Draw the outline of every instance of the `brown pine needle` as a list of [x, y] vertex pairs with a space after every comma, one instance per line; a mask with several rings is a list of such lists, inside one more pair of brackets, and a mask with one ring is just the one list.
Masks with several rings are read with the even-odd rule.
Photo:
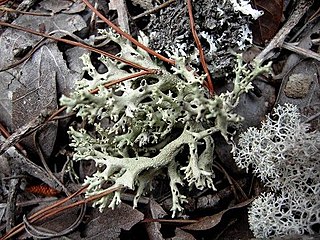
[[192, 12], [192, 5], [191, 0], [187, 0], [188, 13], [189, 15], [191, 31], [197, 47], [199, 51], [200, 59], [201, 64], [205, 73], [206, 73], [206, 77], [207, 79], [206, 84], [211, 95], [215, 94], [214, 93], [214, 89], [212, 81], [209, 70], [208, 71], [207, 65], [205, 59], [204, 53], [199, 39], [197, 33], [196, 34], [195, 24]]

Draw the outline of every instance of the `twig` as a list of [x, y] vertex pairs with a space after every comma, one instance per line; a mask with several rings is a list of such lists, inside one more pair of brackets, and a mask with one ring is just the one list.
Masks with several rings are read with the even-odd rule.
[[45, 38], [41, 38], [43, 39], [39, 40], [25, 56], [16, 62], [8, 66], [1, 69], [0, 68], [0, 72], [6, 71], [17, 66], [26, 61], [32, 56], [32, 54], [36, 52], [39, 48], [43, 46], [45, 42], [44, 43]]
[[19, 5], [17, 8], [17, 10], [22, 11], [29, 10], [33, 5], [36, 1], [37, 0], [23, 0]]
[[[90, 30], [89, 33], [92, 34], [94, 33], [96, 29], [97, 17], [95, 13], [96, 12], [92, 12], [92, 14], [90, 18], [89, 27]], [[94, 0], [93, 3], [95, 8], [98, 8], [98, 0]]]
[[237, 194], [235, 186], [239, 190], [242, 196], [245, 200], [247, 200], [249, 199], [247, 195], [243, 190], [239, 183], [236, 181], [231, 177], [220, 163], [216, 162], [213, 166], [220, 170], [226, 177], [229, 182], [230, 185], [232, 190], [233, 191], [235, 196], [238, 201], [239, 199], [239, 198]]
[[302, 48], [291, 43], [288, 43], [284, 42], [282, 46], [283, 48], [291, 51], [298, 54], [303, 56], [306, 57], [312, 58], [318, 60], [316, 61], [320, 61], [320, 54], [317, 53], [307, 49]]
[[320, 112], [317, 113], [311, 116], [302, 123], [306, 124], [314, 120], [319, 117], [320, 117]]
[[[9, 138], [10, 136], [10, 134], [2, 124], [0, 122], [0, 132], [3, 136], [5, 138]], [[25, 156], [26, 156], [26, 153], [23, 147], [17, 142], [16, 144], [15, 142], [15, 146], [19, 151], [19, 152]]]
[[116, 10], [118, 14], [118, 23], [121, 29], [125, 32], [130, 34], [129, 21], [128, 17], [126, 4], [125, 0], [110, 0], [109, 5], [110, 10]]
[[169, 0], [160, 5], [152, 9], [146, 11], [136, 16], [132, 17], [132, 20], [136, 20], [147, 15], [151, 14], [160, 10], [163, 8], [167, 7], [168, 6], [172, 3], [176, 1], [177, 0]]
[[[7, 138], [0, 147], [0, 155], [4, 153], [9, 147], [16, 144], [23, 138], [28, 136], [33, 133], [41, 127], [53, 120], [57, 120], [56, 117], [62, 112], [66, 110], [66, 106], [60, 108], [53, 113], [48, 117], [41, 114], [36, 118], [15, 131], [12, 135]], [[105, 88], [109, 88], [114, 85], [124, 81], [128, 80], [145, 75], [152, 74], [157, 74], [159, 70], [151, 69], [150, 71], [149, 69], [147, 70], [132, 74], [123, 78], [114, 80], [109, 82], [104, 85]], [[90, 91], [92, 92], [90, 93], [94, 94], [98, 92], [100, 90], [97, 88]], [[1, 124], [0, 126], [0, 130], [1, 132], [4, 128]]]
[[241, 201], [240, 200], [238, 196], [237, 192], [232, 180], [231, 179], [229, 175], [221, 165], [217, 163], [216, 163], [212, 165], [214, 166], [213, 167], [217, 168], [218, 170], [224, 174], [228, 181], [230, 185], [232, 191], [234, 195], [237, 200], [237, 201]]
[[0, 5], [2, 5], [9, 1], [10, 0], [0, 0]]
[[286, 23], [284, 25], [278, 32], [268, 45], [260, 54], [256, 56], [255, 60], [262, 63], [263, 62], [270, 58], [275, 54], [275, 50], [276, 48], [280, 48], [282, 47], [286, 37], [297, 24], [307, 11], [314, 1], [312, 0], [303, 0], [299, 1], [296, 2], [298, 2], [296, 7], [294, 11], [290, 16]]
[[[115, 191], [119, 191], [122, 187], [111, 187], [100, 193], [96, 195], [90, 197], [62, 207], [58, 207], [60, 206], [72, 198], [79, 195], [85, 191], [87, 187], [88, 186], [85, 186], [80, 189], [71, 195], [63, 199], [58, 201], [50, 206], [46, 207], [35, 213], [31, 216], [27, 218], [28, 222], [33, 223], [36, 221], [45, 219], [46, 218], [50, 217], [67, 209], [75, 207], [80, 205], [85, 204], [103, 197]], [[10, 238], [22, 231], [24, 228], [24, 224], [20, 223], [4, 235], [0, 240], [5, 240]]]
[[193, 18], [192, 9], [192, 5], [191, 0], [187, 0], [188, 13], [189, 15], [191, 31], [197, 47], [199, 51], [200, 59], [201, 64], [203, 69], [206, 74], [207, 81], [206, 82], [207, 87], [211, 95], [215, 94], [214, 93], [214, 89], [211, 77], [206, 63], [204, 54], [200, 41], [196, 32], [194, 19]]
[[0, 155], [4, 153], [9, 147], [16, 144], [23, 138], [27, 136], [35, 131], [40, 128], [45, 121], [46, 116], [42, 113], [40, 113], [39, 116], [38, 116], [28, 123], [21, 127], [16, 130], [11, 136], [6, 139], [0, 147]]
[[12, 178], [10, 181], [8, 194], [6, 210], [6, 216], [5, 214], [6, 220], [6, 230], [9, 231], [15, 224], [15, 217], [16, 203], [17, 191], [19, 180], [18, 178]]
[[[57, 201], [57, 202], [42, 209], [30, 216], [28, 219], [29, 222], [32, 223], [38, 220], [42, 219], [42, 215], [48, 211], [57, 207], [63, 204], [73, 197], [77, 196], [86, 190], [86, 186], [83, 187], [74, 193], [67, 197], [61, 200]], [[8, 239], [12, 237], [23, 230], [24, 228], [24, 227], [23, 223], [21, 223], [17, 225], [5, 234], [0, 240], [4, 240]]]
[[[150, 70], [148, 71], [143, 71], [136, 73], [130, 75], [122, 78], [110, 81], [103, 85], [105, 88], [109, 88], [114, 85], [120, 83], [124, 81], [129, 80], [146, 75], [154, 74], [158, 73], [158, 70]], [[100, 88], [96, 88], [92, 90], [91, 89], [90, 93], [94, 94], [98, 93], [99, 89]]]

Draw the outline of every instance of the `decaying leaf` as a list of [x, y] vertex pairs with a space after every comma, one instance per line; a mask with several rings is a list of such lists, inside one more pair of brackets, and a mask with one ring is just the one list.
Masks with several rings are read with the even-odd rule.
[[[73, 70], [68, 67], [64, 59], [62, 54], [55, 43], [50, 43], [43, 46], [36, 51], [29, 60], [13, 68], [0, 72], [0, 118], [3, 124], [8, 127], [11, 132], [26, 124], [37, 116], [43, 111], [49, 112], [57, 108], [57, 94], [67, 94], [73, 88], [74, 82], [81, 77], [81, 73]], [[31, 49], [40, 39], [39, 37], [12, 29], [6, 29], [1, 36], [0, 41], [1, 56], [0, 61], [0, 69], [4, 69], [16, 62], [21, 56], [18, 54], [24, 49]], [[39, 26], [44, 26], [48, 32], [59, 29], [63, 29], [72, 33], [80, 30], [86, 26], [84, 20], [78, 15], [57, 14], [51, 17], [27, 16], [23, 15], [16, 19], [15, 24], [19, 25], [39, 31]], [[40, 137], [41, 146], [46, 156], [50, 155], [54, 145], [56, 136], [57, 126], [53, 124], [46, 126]], [[28, 139], [23, 142], [28, 148], [34, 148], [31, 139]], [[60, 33], [59, 36], [64, 35]]]
[[182, 240], [180, 239], [189, 240], [195, 240], [196, 238], [191, 234], [187, 232], [182, 230], [183, 229], [177, 228], [176, 228], [175, 232], [175, 236], [171, 239], [174, 240]]
[[48, 1], [44, 1], [40, 2], [40, 6], [44, 9], [52, 12], [53, 13], [57, 13], [67, 9], [72, 6], [72, 1], [62, 0], [57, 1], [51, 0], [46, 0]]
[[[12, 121], [15, 127], [20, 128], [26, 123], [32, 121], [33, 117], [40, 113], [42, 111], [50, 112], [57, 108], [56, 77], [56, 73], [55, 69], [59, 69], [55, 57], [59, 51], [55, 45], [50, 48], [48, 46], [44, 46], [38, 51], [32, 57], [22, 68], [20, 81], [22, 84], [13, 91], [12, 100]], [[42, 144], [43, 151], [49, 156], [54, 146], [57, 131], [57, 127], [56, 123], [51, 123], [41, 130], [40, 139], [39, 139]], [[32, 142], [32, 138], [30, 136], [21, 142], [25, 143]]]
[[255, 198], [251, 198], [251, 199], [245, 201], [238, 204], [234, 206], [224, 210], [216, 214], [209, 216], [204, 217], [200, 219], [199, 220], [197, 223], [195, 223], [185, 226], [181, 227], [181, 229], [186, 230], [194, 230], [201, 231], [210, 229], [214, 227], [218, 224], [219, 224], [224, 214], [229, 211], [233, 209], [241, 208], [246, 206], [251, 203], [254, 199]]
[[256, 9], [263, 10], [264, 14], [256, 20], [254, 26], [253, 24], [253, 29], [252, 33], [253, 35], [253, 39], [256, 44], [264, 44], [266, 40], [267, 41], [271, 39], [275, 35], [279, 28], [281, 21], [283, 10], [284, 1], [282, 0], [272, 0], [268, 1], [262, 0], [253, 0], [252, 3]]
[[57, 0], [48, 0], [44, 1], [41, 1], [39, 5], [44, 9], [53, 13], [58, 13], [60, 12], [72, 14], [73, 13], [77, 13], [83, 11], [85, 8], [85, 4], [80, 0], [73, 1], [63, 0], [55, 1]]
[[[101, 239], [118, 239], [122, 229], [127, 231], [131, 229], [134, 225], [141, 221], [145, 217], [142, 213], [128, 205], [124, 203], [120, 203], [122, 204], [114, 210], [110, 209], [106, 209], [102, 214], [98, 209], [93, 209], [89, 216], [89, 221], [86, 225], [86, 227], [82, 233], [82, 239], [92, 240]], [[71, 234], [69, 237], [73, 238]]]

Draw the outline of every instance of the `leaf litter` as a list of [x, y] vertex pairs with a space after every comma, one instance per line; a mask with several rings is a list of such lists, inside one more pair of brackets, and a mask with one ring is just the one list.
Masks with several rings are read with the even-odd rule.
[[[304, 52], [303, 58], [298, 48], [290, 48], [293, 53], [279, 52], [277, 47], [289, 48], [293, 40], [302, 48], [317, 54], [316, 45], [319, 28], [312, 19], [317, 19], [317, 11], [312, 10], [320, 6], [315, 2], [313, 8], [309, 8], [313, 1], [302, 1], [297, 6], [305, 9], [301, 17], [307, 12], [310, 20], [297, 21], [286, 25], [280, 21], [289, 22], [290, 14], [295, 15], [294, 6], [288, 5], [283, 9], [284, 2], [280, 1], [253, 1], [256, 7], [264, 9], [268, 13], [253, 26], [256, 41], [265, 52], [258, 52], [257, 57], [265, 60], [273, 58], [274, 66], [281, 65], [280, 57], [286, 64], [278, 78], [284, 78], [280, 86], [263, 77], [257, 80], [257, 88], [261, 90], [262, 98], [252, 93], [240, 101], [239, 110], [246, 120], [241, 129], [257, 125], [275, 103], [291, 102], [297, 104], [304, 114], [306, 121], [312, 121], [312, 129], [319, 129], [319, 97], [319, 62], [306, 58], [310, 52]], [[68, 94], [72, 91], [75, 81], [81, 78], [84, 73], [79, 58], [86, 50], [76, 47], [70, 47], [46, 40], [30, 57], [18, 65], [0, 72], [0, 121], [11, 134], [25, 127], [45, 111], [49, 115], [58, 108], [58, 100], [61, 94]], [[166, 218], [167, 209], [150, 198], [148, 205], [141, 203], [137, 210], [124, 203], [116, 210], [106, 209], [103, 214], [88, 206], [86, 212], [89, 218], [81, 220], [81, 227], [65, 235], [72, 239], [106, 239], [136, 239], [128, 233], [132, 232], [151, 239], [167, 239], [163, 236], [169, 236], [173, 239], [197, 239], [197, 237], [213, 239], [207, 234], [218, 226], [224, 216], [227, 220], [235, 209], [247, 206], [253, 199], [243, 199], [238, 204], [232, 201], [231, 189], [224, 199], [227, 204], [210, 211], [210, 207], [205, 211], [190, 209], [187, 215], [197, 221], [189, 225], [185, 222], [167, 224], [159, 222], [140, 223], [144, 218], [161, 219]], [[0, 207], [0, 230], [3, 234], [20, 221], [14, 217], [17, 213], [20, 217], [25, 209], [10, 208], [6, 200], [25, 201], [36, 197], [29, 193], [23, 192], [22, 179], [30, 184], [46, 183], [55, 189], [61, 188], [38, 161], [30, 160], [30, 155], [37, 153], [32, 138], [21, 135], [21, 143], [25, 149], [24, 153], [19, 153], [11, 147], [2, 157], [1, 166], [6, 171], [1, 171]], [[45, 17], [14, 14], [4, 17], [14, 19], [13, 23], [40, 31], [43, 25], [45, 32], [58, 31], [54, 34], [60, 37], [66, 37], [66, 33], [75, 33], [89, 43], [93, 41], [88, 34], [88, 18], [95, 19], [85, 9], [85, 3], [79, 1], [40, 1], [39, 4], [29, 5], [23, 10], [52, 14]], [[67, 179], [64, 170], [69, 168], [69, 149], [62, 155], [60, 150], [66, 148], [63, 137], [66, 130], [66, 123], [53, 121], [49, 124], [41, 125], [39, 142], [46, 159], [55, 161], [49, 164], [55, 174], [69, 188], [80, 188], [76, 173], [70, 172]], [[7, 28], [1, 29], [0, 44], [1, 53], [0, 69], [4, 69], [23, 58], [41, 39], [28, 33]], [[104, 13], [124, 28], [130, 29], [133, 33], [146, 27], [143, 21], [148, 21], [148, 12], [157, 6], [151, 1], [122, 1], [121, 10], [117, 10], [115, 1], [112, 10], [104, 9]], [[69, 226], [79, 213], [79, 209], [71, 209], [51, 218], [35, 223], [38, 228], [54, 231], [62, 231]], [[229, 174], [239, 180], [244, 174], [236, 169], [229, 154], [229, 149], [223, 148], [223, 143], [219, 140], [217, 156], [228, 168]], [[159, 192], [153, 191], [154, 198], [163, 204], [159, 195], [165, 195], [166, 190], [159, 179]], [[213, 193], [204, 191], [195, 195], [195, 200]], [[136, 22], [131, 22], [129, 18], [141, 14], [145, 15]], [[26, 239], [31, 233], [24, 233], [21, 238]], [[305, 90], [303, 95], [299, 90], [302, 85]], [[222, 182], [219, 189], [224, 188], [226, 182]], [[283, 13], [287, 14], [286, 19], [281, 20]], [[10, 181], [11, 176], [20, 181]], [[126, 11], [125, 4], [132, 7]], [[305, 28], [306, 24], [313, 26], [313, 28]], [[276, 44], [271, 41], [281, 38]], [[165, 233], [163, 229], [167, 229], [171, 234]], [[14, 9], [18, 5], [9, 5]], [[14, 141], [9, 145], [14, 145], [18, 141]], [[10, 162], [10, 168], [4, 162]], [[246, 183], [247, 192], [250, 186]], [[275, 35], [282, 31], [283, 35]], [[293, 31], [297, 36], [291, 36]], [[64, 164], [58, 158], [63, 158]], [[152, 214], [142, 214], [148, 211]], [[15, 168], [22, 168], [18, 172]], [[24, 156], [25, 151], [29, 156]], [[67, 217], [71, 222], [66, 222]], [[146, 233], [141, 233], [141, 228]], [[57, 195], [57, 199], [63, 198]], [[233, 223], [230, 218], [231, 227]]]

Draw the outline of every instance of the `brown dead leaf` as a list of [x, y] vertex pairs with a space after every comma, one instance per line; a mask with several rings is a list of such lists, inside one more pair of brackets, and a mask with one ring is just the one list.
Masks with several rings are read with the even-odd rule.
[[195, 240], [196, 238], [191, 234], [185, 231], [184, 231], [180, 228], [176, 228], [175, 232], [175, 236], [171, 239], [174, 240], [182, 240], [180, 239], [189, 240]]
[[181, 227], [181, 229], [186, 230], [192, 230], [201, 231], [210, 229], [216, 226], [221, 220], [224, 214], [230, 210], [244, 207], [251, 203], [254, 199], [255, 198], [250, 198], [252, 199], [247, 200], [236, 205], [211, 216], [207, 216], [200, 219], [199, 220], [198, 222], [185, 226]]
[[71, 1], [63, 0], [56, 1], [54, 0], [48, 0], [46, 1], [41, 1], [39, 5], [44, 9], [48, 11], [50, 11], [55, 14], [64, 10], [68, 9], [72, 4], [72, 2]]
[[[63, 54], [58, 48], [56, 43], [50, 43], [38, 49], [29, 60], [13, 68], [9, 69], [7, 67], [17, 62], [17, 54], [26, 49], [31, 49], [39, 41], [39, 37], [12, 29], [7, 29], [0, 35], [0, 47], [1, 51], [0, 68], [8, 70], [0, 72], [0, 118], [3, 124], [12, 132], [27, 124], [44, 110], [49, 112], [57, 108], [57, 95], [66, 94], [71, 91], [75, 80], [80, 78], [81, 74], [75, 71], [69, 67], [64, 59]], [[48, 32], [58, 29], [63, 29], [70, 32], [74, 32], [83, 29], [86, 25], [81, 16], [77, 15], [57, 14], [51, 17], [35, 16], [27, 16], [23, 15], [17, 18], [14, 23], [37, 31], [40, 25], [44, 25]], [[40, 134], [40, 140], [41, 146], [46, 157], [51, 154], [55, 140], [57, 129], [56, 125], [52, 124], [46, 128], [44, 133]], [[23, 142], [26, 147], [33, 148], [33, 142], [29, 139]]]
[[[82, 234], [83, 237], [81, 239], [93, 240], [102, 239], [118, 239], [122, 229], [127, 231], [131, 229], [134, 225], [143, 220], [144, 216], [141, 212], [124, 203], [120, 203], [122, 204], [114, 210], [110, 209], [105, 209], [102, 213], [97, 209], [93, 209], [93, 210], [88, 217], [90, 218], [89, 222], [86, 225], [84, 230]], [[74, 239], [72, 235], [70, 235], [71, 238]]]
[[282, 0], [271, 0], [267, 1], [263, 0], [253, 0], [252, 3], [255, 8], [259, 10], [263, 10], [265, 12], [264, 13], [261, 17], [256, 20], [252, 28], [253, 38], [254, 42], [261, 45], [265, 43], [267, 41], [273, 38], [274, 36], [277, 32], [279, 28], [281, 21], [283, 10], [284, 1]]
[[40, 2], [40, 7], [55, 14], [61, 12], [70, 14], [77, 13], [78, 13], [84, 10], [85, 8], [85, 4], [80, 0], [75, 1], [63, 0], [55, 1], [57, 0], [48, 0]]

